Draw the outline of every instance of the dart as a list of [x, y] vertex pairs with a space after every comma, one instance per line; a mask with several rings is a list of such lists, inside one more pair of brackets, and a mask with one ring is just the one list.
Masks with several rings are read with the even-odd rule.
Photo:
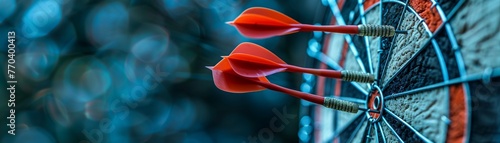
[[254, 43], [244, 42], [237, 46], [233, 51], [227, 58], [234, 72], [244, 77], [248, 77], [253, 78], [267, 76], [279, 72], [287, 71], [288, 72], [297, 72], [314, 74], [315, 75], [333, 78], [338, 78], [347, 81], [352, 81], [366, 83], [372, 83], [374, 80], [374, 76], [370, 74], [366, 73], [351, 71], [345, 71], [347, 70], [339, 71], [335, 70], [319, 69], [305, 68], [287, 64], [277, 56], [270, 51], [263, 47]]
[[[357, 113], [359, 109], [360, 110], [364, 111], [368, 110], [364, 108], [360, 108], [358, 104], [351, 102], [338, 99], [330, 97], [319, 96], [283, 87], [272, 83], [265, 77], [245, 77], [241, 76], [234, 72], [227, 58], [223, 58], [219, 63], [212, 67], [208, 67], [212, 72], [212, 74], [216, 87], [224, 91], [232, 93], [242, 93], [255, 92], [263, 90], [267, 88], [268, 89], [280, 92], [302, 99], [334, 109], [353, 113]], [[378, 112], [376, 111], [370, 111], [371, 112]]]
[[239, 32], [243, 35], [250, 38], [257, 38], [257, 39], [290, 34], [298, 32], [303, 32], [320, 31], [337, 33], [352, 34], [356, 34], [360, 36], [373, 36], [390, 37], [397, 33], [406, 33], [406, 31], [397, 31], [393, 26], [383, 25], [345, 25], [341, 26], [335, 25], [316, 25], [302, 24], [288, 16], [284, 14], [274, 10], [268, 8], [258, 7], [253, 7], [244, 11], [233, 21], [232, 21], [226, 23], [236, 27]]

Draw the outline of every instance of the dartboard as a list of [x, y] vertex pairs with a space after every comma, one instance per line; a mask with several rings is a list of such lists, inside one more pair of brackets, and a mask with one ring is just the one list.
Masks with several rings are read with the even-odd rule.
[[328, 69], [361, 71], [374, 74], [377, 80], [372, 84], [364, 84], [303, 74], [303, 82], [300, 87], [301, 91], [351, 101], [376, 112], [359, 112], [355, 114], [332, 110], [306, 101], [301, 101], [298, 137], [301, 142], [474, 142], [500, 142], [500, 108], [495, 104], [500, 103], [500, 38], [498, 22], [500, 18], [500, 3], [493, 0], [476, 1], [472, 0], [324, 0], [318, 2], [316, 24], [347, 25], [369, 24], [374, 25], [392, 25], [398, 30], [406, 31], [406, 34], [397, 34], [392, 37], [375, 37], [315, 32], [309, 41], [307, 51], [309, 67]]

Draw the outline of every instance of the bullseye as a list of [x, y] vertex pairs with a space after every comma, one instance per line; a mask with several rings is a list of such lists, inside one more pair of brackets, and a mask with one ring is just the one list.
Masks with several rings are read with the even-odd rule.
[[374, 84], [369, 95], [366, 99], [366, 108], [373, 111], [379, 111], [377, 112], [366, 112], [367, 116], [368, 116], [370, 121], [373, 122], [378, 122], [381, 117], [381, 114], [383, 114], [384, 106], [384, 98], [381, 90], [378, 86]]

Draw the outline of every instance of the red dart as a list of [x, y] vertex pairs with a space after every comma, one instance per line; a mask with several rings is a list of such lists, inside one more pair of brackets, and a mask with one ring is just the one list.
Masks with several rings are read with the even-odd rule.
[[350, 102], [334, 98], [328, 97], [319, 96], [290, 89], [274, 84], [270, 83], [265, 77], [257, 77], [253, 78], [245, 77], [239, 75], [234, 72], [231, 67], [227, 58], [223, 58], [222, 60], [213, 67], [206, 67], [212, 70], [215, 86], [224, 91], [234, 93], [243, 93], [260, 91], [266, 88], [272, 90], [282, 92], [292, 96], [312, 102], [318, 104], [323, 105], [326, 107], [348, 112], [355, 113], [359, 110], [367, 110], [363, 108], [359, 108], [357, 104]]
[[305, 68], [287, 64], [277, 56], [268, 50], [261, 46], [248, 42], [244, 42], [236, 47], [232, 53], [227, 57], [232, 68], [236, 73], [242, 76], [251, 78], [267, 76], [279, 72], [287, 71], [290, 72], [298, 72], [314, 74], [315, 75], [333, 78], [338, 78], [349, 81], [354, 81], [368, 83], [372, 83], [374, 80], [374, 76], [370, 74], [366, 73], [362, 73], [349, 71], [340, 71], [323, 69], [319, 69]]
[[239, 16], [233, 21], [227, 23], [236, 27], [239, 32], [243, 35], [247, 37], [254, 38], [267, 38], [269, 37], [285, 35], [301, 31], [302, 32], [319, 31], [339, 33], [350, 34], [358, 34], [361, 36], [379, 36], [390, 37], [397, 33], [406, 33], [403, 31], [396, 31], [393, 26], [379, 25], [346, 25], [342, 26], [332, 25], [320, 26], [322, 25], [316, 25], [302, 24], [280, 12], [271, 9], [260, 7], [253, 7], [246, 10]]

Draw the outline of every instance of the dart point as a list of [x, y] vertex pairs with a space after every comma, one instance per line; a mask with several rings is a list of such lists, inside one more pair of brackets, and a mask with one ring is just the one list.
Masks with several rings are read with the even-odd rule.
[[207, 68], [211, 70], [213, 69], [213, 66], [204, 66]]

